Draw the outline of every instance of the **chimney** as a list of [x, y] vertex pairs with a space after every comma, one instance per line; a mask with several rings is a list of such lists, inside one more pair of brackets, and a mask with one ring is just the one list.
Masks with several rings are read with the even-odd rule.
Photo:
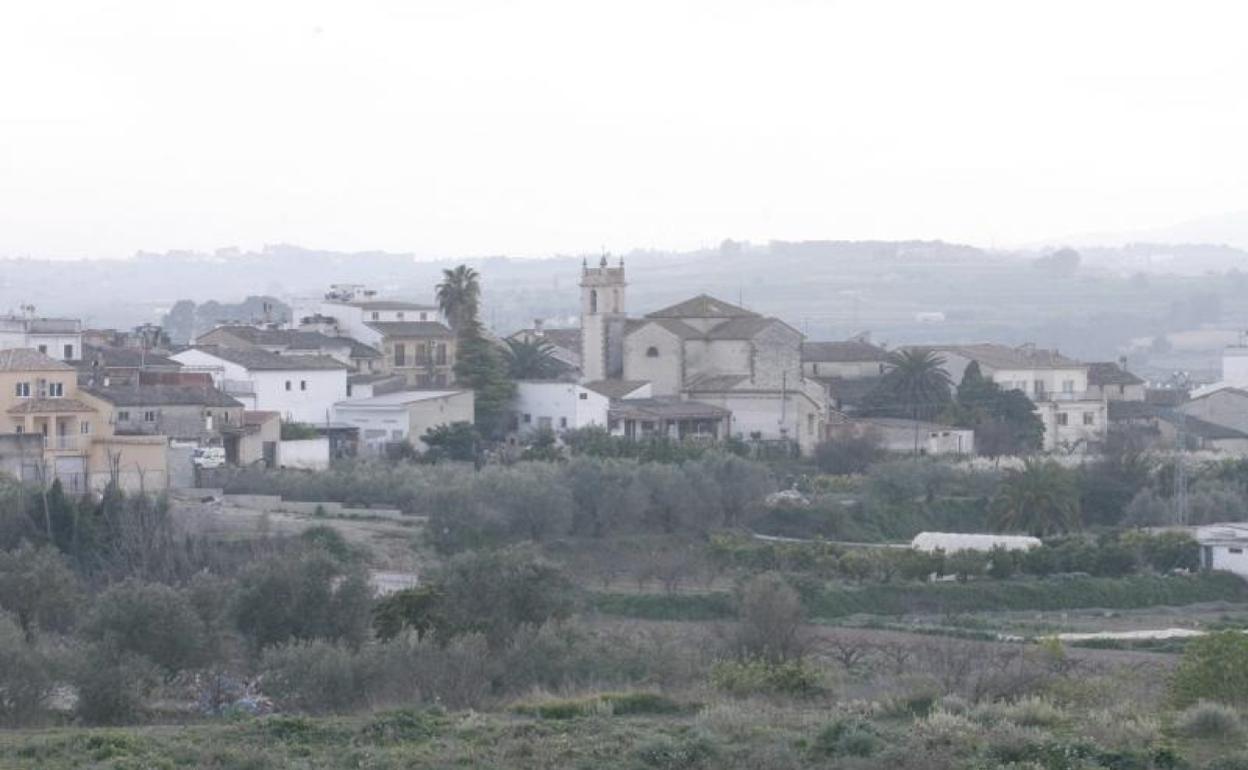
[[544, 319], [540, 318], [534, 318], [534, 336], [539, 338], [544, 336]]

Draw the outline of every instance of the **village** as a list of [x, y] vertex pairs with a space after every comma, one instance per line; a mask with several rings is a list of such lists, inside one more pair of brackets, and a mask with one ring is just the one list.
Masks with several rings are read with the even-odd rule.
[[[435, 456], [456, 427], [471, 430], [471, 446], [457, 458], [510, 463], [536, 444], [562, 447], [570, 438], [595, 432], [629, 442], [728, 447], [759, 458], [813, 457], [821, 447], [847, 442], [861, 454], [1009, 464], [1036, 456], [1074, 467], [1123, 448], [1205, 460], [1248, 456], [1248, 343], [1225, 348], [1221, 379], [1200, 384], [1180, 375], [1150, 383], [1131, 372], [1127, 360], [1080, 362], [1053, 350], [984, 342], [886, 347], [872, 344], [869, 333], [837, 341], [810, 340], [786, 322], [707, 295], [630, 316], [625, 262], [604, 256], [580, 269], [580, 328], [552, 328], [538, 318], [530, 328], [499, 331], [479, 328], [479, 276], [469, 267], [451, 271], [428, 299], [385, 296], [363, 284], [334, 284], [319, 298], [293, 300], [290, 318], [223, 319], [185, 344], [173, 344], [163, 328], [150, 324], [126, 331], [84, 328], [77, 319], [40, 317], [32, 307], [0, 319], [0, 374], [9, 430], [0, 436], [0, 471], [45, 487], [57, 480], [69, 494], [97, 493], [109, 486], [151, 493], [209, 485], [220, 468], [323, 469], [347, 457]], [[505, 400], [486, 416], [456, 360], [469, 324], [503, 368]], [[1212, 552], [1238, 546], [1248, 535], [1223, 525], [1208, 531], [1209, 564], [1230, 564]], [[1167, 526], [1191, 523], [1177, 507]]]

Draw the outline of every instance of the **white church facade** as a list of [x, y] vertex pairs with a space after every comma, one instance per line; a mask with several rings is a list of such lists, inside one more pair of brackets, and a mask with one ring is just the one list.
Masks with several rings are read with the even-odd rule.
[[627, 317], [625, 268], [622, 261], [611, 267], [604, 256], [597, 267], [583, 265], [581, 283], [582, 381], [587, 384], [615, 380], [649, 383], [651, 396], [647, 403], [621, 401], [630, 418], [644, 413], [642, 406], [656, 414], [672, 412], [671, 426], [679, 425], [681, 418], [701, 414], [699, 425], [714, 425], [717, 438], [734, 437], [749, 441], [790, 441], [808, 454], [824, 436], [828, 418], [824, 388], [803, 375], [801, 348], [805, 336], [785, 323], [703, 294], [636, 319]]

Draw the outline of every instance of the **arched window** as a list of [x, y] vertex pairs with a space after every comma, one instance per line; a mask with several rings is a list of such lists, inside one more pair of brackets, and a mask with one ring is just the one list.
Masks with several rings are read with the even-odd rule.
[[598, 302], [597, 290], [591, 290], [590, 295], [590, 314], [597, 314]]
[[646, 352], [646, 357], [656, 358], [659, 356], [659, 352], [658, 348], [654, 346], [650, 346]]

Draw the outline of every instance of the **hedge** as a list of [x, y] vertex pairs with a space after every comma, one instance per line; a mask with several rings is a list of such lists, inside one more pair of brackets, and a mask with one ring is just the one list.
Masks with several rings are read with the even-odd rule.
[[[1248, 583], [1233, 574], [1216, 572], [1171, 576], [1140, 575], [1121, 578], [1080, 577], [911, 584], [881, 584], [858, 587], [831, 587], [805, 595], [807, 609], [813, 619], [831, 619], [857, 614], [893, 615], [914, 614], [956, 614], [980, 611], [1035, 611], [1094, 608], [1115, 609], [1135, 609], [1159, 606], [1177, 606], [1216, 601], [1248, 602]], [[698, 594], [648, 594], [590, 593], [588, 606], [606, 615], [654, 620], [714, 620], [735, 617], [735, 599], [729, 592]]]

